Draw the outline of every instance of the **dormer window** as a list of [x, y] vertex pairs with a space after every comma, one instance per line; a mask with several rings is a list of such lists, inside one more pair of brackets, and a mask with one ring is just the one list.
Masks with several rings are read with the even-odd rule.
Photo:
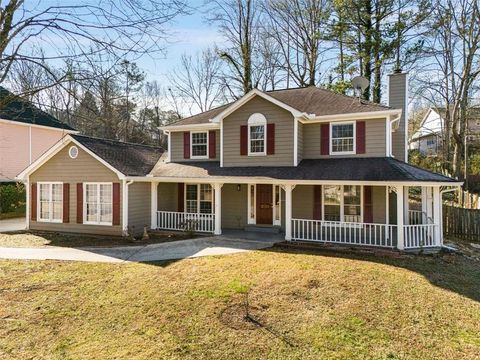
[[204, 159], [208, 158], [208, 133], [206, 130], [201, 132], [190, 132], [191, 138], [190, 142], [191, 146], [191, 159]]
[[355, 145], [355, 122], [343, 122], [341, 123], [330, 123], [330, 131], [331, 135], [330, 142], [330, 154], [342, 155], [345, 154], [356, 154]]
[[265, 116], [259, 113], [255, 113], [250, 116], [248, 120], [248, 145], [249, 143], [248, 152], [248, 156], [266, 155], [266, 136], [267, 122]]

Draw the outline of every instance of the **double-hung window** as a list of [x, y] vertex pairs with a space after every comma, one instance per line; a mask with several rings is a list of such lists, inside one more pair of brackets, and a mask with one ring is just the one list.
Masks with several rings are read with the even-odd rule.
[[256, 112], [255, 114], [252, 114], [248, 120], [248, 156], [259, 155], [266, 155], [266, 127], [267, 122], [265, 116]]
[[84, 183], [84, 223], [87, 224], [108, 225], [112, 225], [113, 205], [113, 198], [112, 183]]
[[323, 185], [324, 220], [329, 221], [356, 222], [362, 222], [362, 187], [358, 185]]
[[186, 187], [185, 208], [187, 213], [204, 213], [211, 214], [213, 210], [213, 191], [211, 185], [207, 184], [186, 184], [185, 187]]
[[43, 183], [39, 183], [38, 202], [39, 209], [38, 214], [37, 220], [44, 222], [62, 222], [63, 216], [63, 183], [53, 182], [55, 183], [45, 183], [41, 182]]
[[331, 123], [330, 126], [331, 139], [330, 140], [330, 153], [339, 155], [344, 154], [355, 154], [355, 122], [351, 122], [345, 123], [341, 123]]
[[208, 158], [208, 132], [204, 131], [206, 132], [191, 132], [191, 158], [196, 159]]

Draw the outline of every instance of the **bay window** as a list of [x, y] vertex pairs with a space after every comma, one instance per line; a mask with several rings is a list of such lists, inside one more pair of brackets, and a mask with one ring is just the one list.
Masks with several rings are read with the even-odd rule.
[[185, 184], [185, 208], [187, 213], [204, 213], [211, 214], [213, 211], [213, 190], [210, 184]]
[[362, 222], [362, 186], [356, 185], [324, 185], [323, 188], [324, 220], [329, 221], [356, 222]]
[[350, 122], [346, 123], [342, 122], [343, 123], [330, 123], [330, 131], [331, 135], [330, 140], [330, 154], [355, 154], [355, 122]]
[[84, 183], [84, 224], [112, 225], [113, 205], [113, 198], [112, 183]]
[[38, 202], [39, 209], [37, 219], [38, 221], [47, 222], [62, 222], [63, 216], [63, 183], [53, 182], [55, 183], [39, 183]]

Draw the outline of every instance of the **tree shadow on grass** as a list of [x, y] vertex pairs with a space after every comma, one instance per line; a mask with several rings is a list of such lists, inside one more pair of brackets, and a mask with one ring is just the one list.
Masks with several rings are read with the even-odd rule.
[[332, 248], [317, 244], [304, 247], [302, 246], [286, 246], [282, 244], [278, 244], [273, 247], [261, 250], [270, 252], [309, 255], [313, 255], [362, 261], [392, 266], [415, 272], [425, 277], [432, 285], [458, 294], [469, 298], [480, 303], [480, 261], [455, 253], [447, 253], [443, 252], [436, 254], [406, 254], [391, 250], [348, 248]]

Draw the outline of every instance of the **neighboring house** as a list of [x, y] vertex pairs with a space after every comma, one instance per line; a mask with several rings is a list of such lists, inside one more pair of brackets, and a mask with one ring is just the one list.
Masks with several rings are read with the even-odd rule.
[[[411, 137], [409, 147], [411, 150], [416, 149], [420, 151], [423, 155], [437, 155], [442, 147], [442, 142], [445, 126], [445, 120], [446, 108], [430, 108], [425, 115], [420, 124], [419, 128]], [[480, 108], [476, 107], [469, 108], [468, 129], [468, 135], [480, 135]], [[470, 140], [474, 141], [478, 144], [478, 140]]]
[[[399, 73], [390, 76], [389, 97], [391, 107], [362, 102], [357, 99], [314, 87], [264, 92], [253, 90], [235, 102], [179, 121], [163, 128], [169, 139], [168, 150], [74, 135], [67, 136], [18, 176], [29, 185], [28, 227], [33, 229], [119, 235], [128, 233], [140, 234], [145, 226], [152, 229], [189, 230], [218, 234], [227, 229], [239, 229], [283, 232], [286, 240], [322, 241], [337, 243], [410, 249], [422, 247], [439, 247], [442, 243], [441, 220], [441, 187], [455, 187], [461, 184], [453, 179], [406, 164], [406, 121], [402, 111], [406, 104], [407, 74]], [[422, 187], [422, 211], [409, 211], [408, 206], [408, 186]]]
[[74, 129], [67, 125], [59, 121], [52, 116], [37, 108], [27, 101], [21, 99], [2, 87], [0, 87], [0, 182], [5, 182], [14, 181], [17, 174], [24, 169], [67, 134], [76, 133]]

